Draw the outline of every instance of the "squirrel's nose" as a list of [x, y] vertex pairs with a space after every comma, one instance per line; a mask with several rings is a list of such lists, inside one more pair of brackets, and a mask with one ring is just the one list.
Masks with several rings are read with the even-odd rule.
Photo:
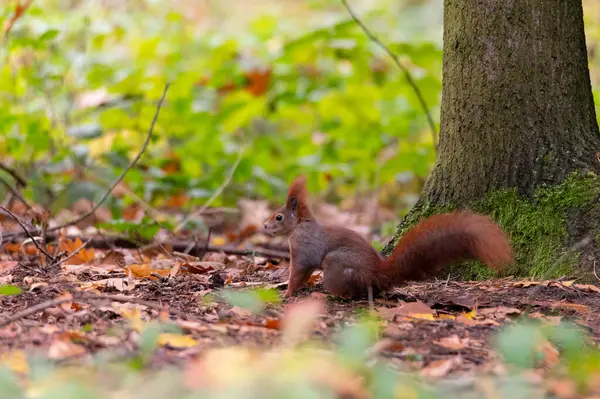
[[264, 224], [264, 228], [266, 231], [267, 227], [267, 223]]

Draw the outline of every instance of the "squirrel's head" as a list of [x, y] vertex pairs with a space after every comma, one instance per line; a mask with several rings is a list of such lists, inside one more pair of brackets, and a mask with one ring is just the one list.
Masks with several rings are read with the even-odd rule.
[[287, 236], [291, 234], [300, 220], [305, 219], [312, 219], [312, 215], [307, 205], [307, 199], [306, 180], [304, 176], [299, 176], [291, 183], [285, 205], [276, 210], [264, 223], [264, 228], [266, 233], [273, 236]]

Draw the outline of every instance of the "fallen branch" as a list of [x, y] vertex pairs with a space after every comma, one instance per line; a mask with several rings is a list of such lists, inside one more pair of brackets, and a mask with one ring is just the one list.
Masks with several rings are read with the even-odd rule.
[[92, 305], [96, 305], [98, 301], [112, 301], [122, 303], [131, 303], [141, 305], [155, 310], [162, 311], [166, 310], [171, 314], [186, 319], [194, 319], [186, 312], [182, 312], [177, 310], [169, 309], [162, 305], [154, 302], [147, 301], [137, 298], [118, 295], [94, 294], [95, 295], [76, 294], [71, 297], [64, 297], [52, 299], [27, 308], [8, 317], [0, 321], [0, 327], [4, 327], [16, 321], [36, 313], [59, 305], [65, 303], [73, 301], [78, 301]]
[[50, 229], [47, 231], [56, 231], [66, 227], [74, 225], [78, 223], [92, 215], [106, 200], [115, 188], [124, 178], [127, 173], [139, 160], [145, 151], [148, 145], [161, 108], [168, 89], [171, 84], [167, 83], [164, 89], [161, 97], [157, 105], [156, 110], [145, 140], [142, 147], [134, 159], [127, 165], [118, 178], [114, 182], [109, 189], [99, 201], [95, 204], [91, 210], [73, 220]]
[[[242, 249], [234, 247], [206, 245], [206, 241], [195, 242], [186, 240], [168, 240], [159, 244], [161, 245], [171, 247], [173, 251], [184, 253], [186, 249], [190, 248], [189, 253], [204, 251], [205, 247], [207, 252], [222, 252], [233, 255], [250, 255], [263, 256], [284, 259], [289, 259], [289, 252], [281, 250], [260, 247], [254, 248]], [[131, 249], [140, 248], [141, 243], [132, 241], [126, 238], [117, 236], [108, 236], [106, 237], [95, 237], [89, 240], [89, 247], [100, 249], [112, 249], [116, 247]], [[144, 249], [158, 247], [159, 243], [149, 243]], [[79, 238], [76, 236], [67, 236], [64, 238], [73, 239]], [[58, 237], [53, 235], [48, 238], [50, 239]]]
[[341, 0], [344, 6], [352, 18], [364, 32], [370, 40], [374, 42], [388, 54], [394, 62], [403, 72], [407, 81], [414, 91], [425, 114], [432, 133], [434, 148], [437, 149], [437, 130], [429, 109], [421, 91], [414, 80], [410, 71], [400, 60], [398, 56], [387, 46], [376, 37], [355, 13], [346, 0]]

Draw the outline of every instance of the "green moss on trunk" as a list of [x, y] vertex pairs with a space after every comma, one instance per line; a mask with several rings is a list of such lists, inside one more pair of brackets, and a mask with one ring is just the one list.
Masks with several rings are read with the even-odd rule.
[[[582, 175], [573, 172], [562, 184], [537, 189], [533, 197], [523, 197], [518, 194], [516, 189], [508, 189], [492, 191], [483, 199], [472, 204], [469, 208], [475, 211], [490, 215], [508, 234], [516, 254], [516, 264], [506, 272], [512, 275], [551, 278], [574, 273], [580, 267], [579, 254], [576, 250], [568, 254], [569, 247], [578, 237], [573, 237], [569, 224], [585, 215], [592, 215], [600, 210], [600, 177], [594, 174]], [[458, 208], [451, 205], [439, 207], [421, 203], [414, 208], [400, 225], [394, 238], [383, 250], [384, 255], [389, 255], [402, 235], [420, 220], [430, 215], [447, 212]], [[479, 279], [492, 277], [495, 273], [478, 262], [470, 261], [449, 268], [448, 272], [459, 275], [462, 279]], [[600, 236], [599, 227], [600, 221], [591, 224], [592, 231], [585, 227], [581, 234], [591, 234], [591, 238], [597, 238], [593, 244], [597, 249]]]

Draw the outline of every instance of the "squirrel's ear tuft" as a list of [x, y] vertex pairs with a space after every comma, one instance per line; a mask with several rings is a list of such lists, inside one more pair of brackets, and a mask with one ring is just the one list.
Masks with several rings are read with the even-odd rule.
[[303, 176], [297, 176], [292, 182], [289, 188], [287, 197], [286, 206], [289, 210], [297, 211], [297, 217], [304, 217], [311, 216], [308, 207], [308, 194], [306, 186], [306, 178]]

